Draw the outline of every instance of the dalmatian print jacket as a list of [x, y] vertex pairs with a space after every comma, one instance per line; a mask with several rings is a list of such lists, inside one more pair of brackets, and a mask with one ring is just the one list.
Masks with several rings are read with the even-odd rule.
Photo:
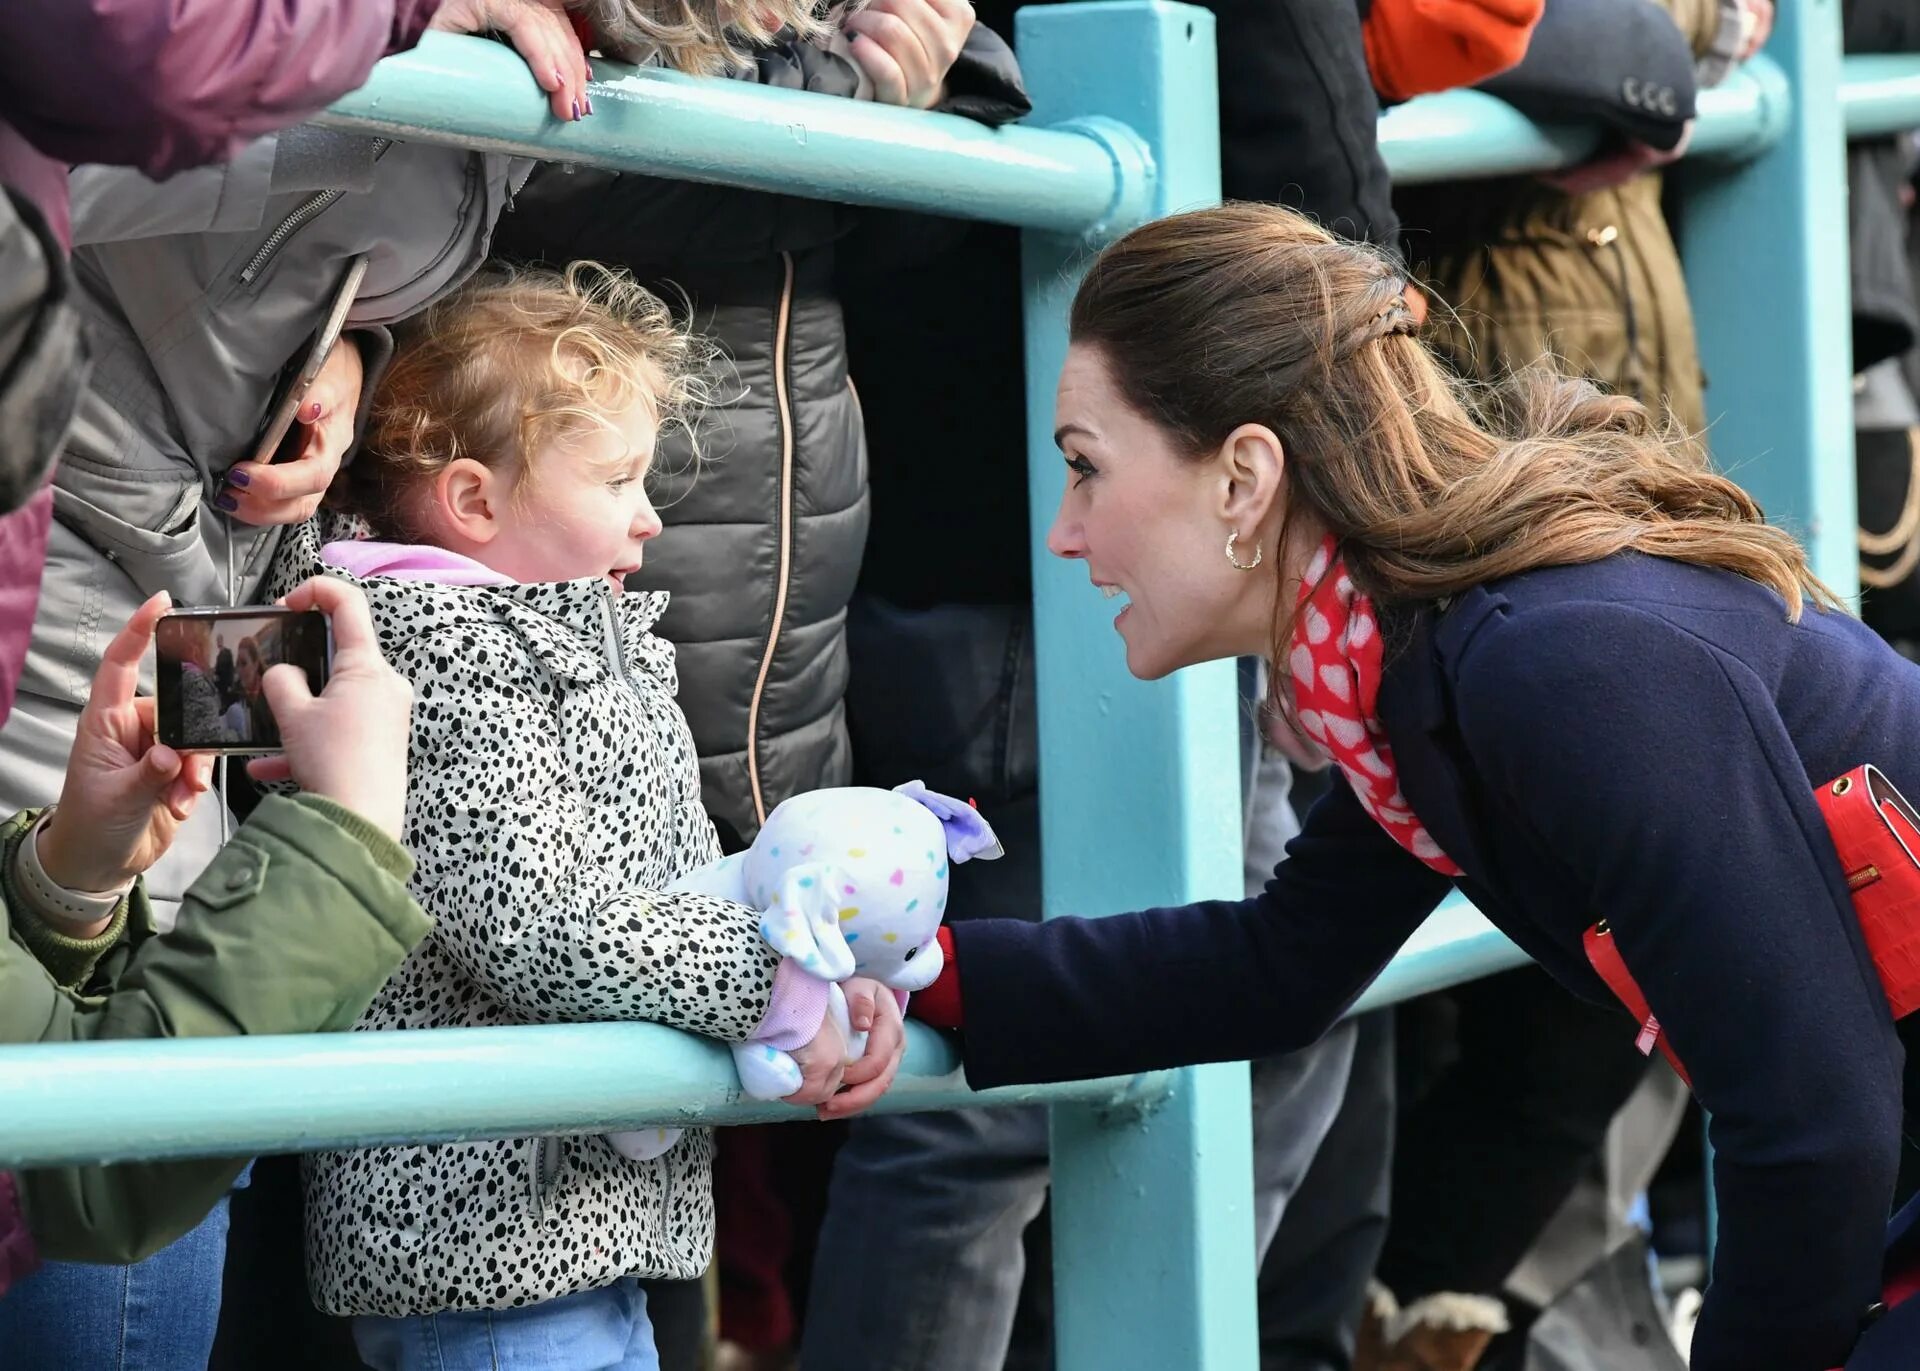
[[[720, 855], [712, 826], [701, 805], [696, 756], [676, 695], [673, 647], [651, 633], [667, 596], [613, 592], [601, 582], [465, 587], [374, 577], [363, 580], [385, 655], [415, 688], [405, 840], [419, 863], [411, 889], [437, 925], [376, 998], [357, 1028], [380, 1030], [604, 1020], [651, 1020], [731, 1042], [748, 1038], [766, 1014], [778, 957], [760, 938], [758, 912], [711, 896], [659, 893], [682, 872]], [[711, 1132], [692, 1128], [667, 1154], [646, 1162], [624, 1159], [597, 1134], [316, 1153], [305, 1164], [308, 1273], [314, 1301], [326, 1312], [393, 1316], [527, 1305], [635, 1275], [693, 1278], [705, 1271], [712, 1247]], [[276, 573], [274, 594], [320, 568], [315, 524], [291, 534]]]

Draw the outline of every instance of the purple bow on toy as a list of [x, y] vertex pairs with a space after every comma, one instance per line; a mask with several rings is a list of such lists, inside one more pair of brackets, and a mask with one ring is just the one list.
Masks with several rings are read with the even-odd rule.
[[896, 787], [894, 791], [923, 805], [940, 820], [945, 831], [949, 858], [956, 863], [972, 859], [993, 860], [1004, 856], [1004, 850], [989, 824], [970, 804], [930, 790], [916, 779]]

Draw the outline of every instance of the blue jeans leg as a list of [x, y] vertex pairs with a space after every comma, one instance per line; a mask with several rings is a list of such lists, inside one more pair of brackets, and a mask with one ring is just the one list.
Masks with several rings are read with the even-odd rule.
[[211, 1354], [218, 1322], [228, 1228], [228, 1201], [224, 1196], [200, 1225], [149, 1258], [131, 1265], [93, 1265], [65, 1262], [48, 1263], [0, 1300], [0, 1365], [23, 1368], [60, 1368], [64, 1371], [204, 1371]]
[[611, 1285], [515, 1309], [449, 1312], [404, 1318], [360, 1317], [353, 1320], [354, 1343], [362, 1358], [373, 1371], [661, 1371], [643, 1290], [636, 1278], [625, 1278]]

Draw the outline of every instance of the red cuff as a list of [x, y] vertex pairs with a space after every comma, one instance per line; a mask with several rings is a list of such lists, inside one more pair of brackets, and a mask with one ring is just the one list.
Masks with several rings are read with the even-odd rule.
[[933, 983], [913, 996], [910, 1007], [911, 1016], [933, 1027], [952, 1030], [960, 1028], [963, 1023], [961, 992], [956, 956], [950, 930], [944, 926], [937, 931], [937, 939], [944, 955], [944, 964], [939, 975]]

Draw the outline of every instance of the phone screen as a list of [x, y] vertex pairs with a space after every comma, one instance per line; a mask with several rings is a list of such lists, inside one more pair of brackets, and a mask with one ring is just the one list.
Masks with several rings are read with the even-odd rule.
[[230, 610], [180, 610], [162, 616], [156, 627], [157, 740], [181, 751], [269, 753], [281, 750], [280, 735], [265, 694], [263, 677], [271, 667], [285, 663], [304, 670], [310, 690], [317, 694], [326, 686], [331, 654], [330, 631], [324, 614], [273, 607], [254, 607]]

